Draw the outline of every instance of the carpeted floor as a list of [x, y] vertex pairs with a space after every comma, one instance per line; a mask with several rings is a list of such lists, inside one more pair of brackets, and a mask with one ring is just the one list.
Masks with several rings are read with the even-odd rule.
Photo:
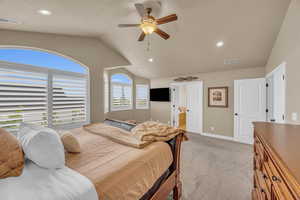
[[182, 156], [182, 170], [183, 194], [182, 200], [251, 200], [252, 175], [252, 146], [223, 140], [216, 139], [195, 134], [189, 134], [190, 141], [183, 143]]

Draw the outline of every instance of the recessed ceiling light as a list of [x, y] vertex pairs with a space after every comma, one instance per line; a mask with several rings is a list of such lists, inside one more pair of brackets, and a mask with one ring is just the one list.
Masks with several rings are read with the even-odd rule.
[[149, 62], [153, 62], [155, 60], [153, 58], [149, 58], [148, 60]]
[[52, 12], [48, 10], [42, 9], [40, 10], [38, 10], [38, 12], [39, 14], [48, 16], [52, 14]]
[[220, 41], [216, 43], [217, 48], [218, 47], [220, 47], [224, 46], [224, 42], [222, 41]]

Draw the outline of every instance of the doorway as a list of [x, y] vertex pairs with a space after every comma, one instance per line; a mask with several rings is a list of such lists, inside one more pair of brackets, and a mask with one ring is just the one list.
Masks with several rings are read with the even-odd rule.
[[[171, 122], [172, 126], [180, 127], [180, 123], [184, 118], [185, 129], [190, 132], [197, 133], [202, 133], [203, 121], [203, 81], [192, 81], [194, 82], [172, 83], [171, 86]], [[183, 114], [185, 118], [179, 117]]]
[[249, 144], [253, 144], [253, 126], [252, 121], [266, 121], [266, 82], [265, 78], [257, 78], [259, 79], [254, 79], [234, 80], [234, 110], [235, 114], [234, 119], [234, 139], [239, 142]]

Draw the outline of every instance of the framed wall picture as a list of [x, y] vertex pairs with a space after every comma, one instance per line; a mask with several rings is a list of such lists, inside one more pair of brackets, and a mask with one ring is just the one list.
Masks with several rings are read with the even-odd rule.
[[208, 107], [220, 107], [227, 108], [228, 106], [228, 87], [209, 87], [208, 90]]

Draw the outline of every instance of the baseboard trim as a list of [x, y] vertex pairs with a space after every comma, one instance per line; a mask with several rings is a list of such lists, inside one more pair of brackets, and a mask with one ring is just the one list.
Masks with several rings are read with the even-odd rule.
[[232, 141], [237, 142], [239, 141], [236, 141], [234, 137], [225, 136], [217, 134], [207, 133], [201, 133], [202, 136], [204, 136], [220, 139]]

